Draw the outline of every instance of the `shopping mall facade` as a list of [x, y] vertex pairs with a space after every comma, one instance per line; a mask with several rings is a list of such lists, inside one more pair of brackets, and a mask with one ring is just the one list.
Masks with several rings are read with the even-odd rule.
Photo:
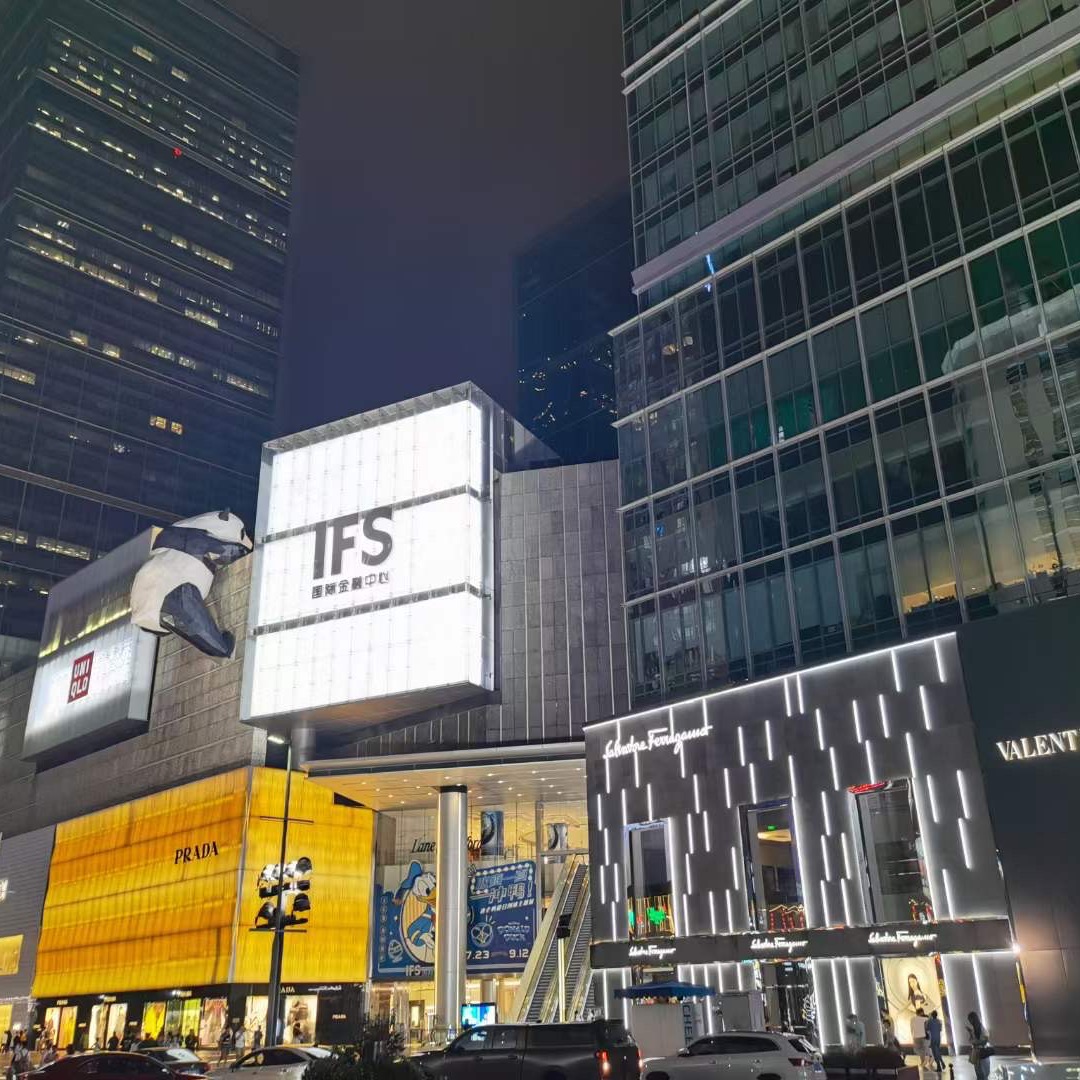
[[0, 683], [0, 1030], [30, 1024], [67, 1044], [105, 1044], [112, 1034], [194, 1034], [213, 1046], [226, 1020], [265, 1031], [271, 940], [266, 930], [267, 872], [278, 862], [285, 808], [286, 753], [293, 760], [286, 857], [295, 924], [285, 932], [283, 975], [285, 1041], [345, 1042], [364, 1012], [392, 1018], [415, 1041], [461, 1024], [462, 1005], [483, 1003], [501, 1017], [554, 1014], [554, 995], [535, 950], [553, 948], [551, 907], [575, 917], [576, 995], [587, 996], [588, 902], [583, 725], [628, 709], [614, 462], [567, 467], [473, 386], [464, 385], [280, 440], [265, 447], [255, 555], [216, 572], [209, 612], [239, 642], [232, 658], [211, 659], [176, 635], [157, 639], [132, 625], [127, 608], [131, 582], [157, 536], [148, 532], [54, 589], [37, 667]]

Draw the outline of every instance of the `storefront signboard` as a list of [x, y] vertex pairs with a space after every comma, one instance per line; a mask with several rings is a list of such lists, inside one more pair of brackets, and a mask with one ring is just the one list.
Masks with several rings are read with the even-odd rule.
[[914, 957], [942, 953], [1010, 950], [1012, 939], [1008, 921], [1002, 918], [921, 924], [885, 924], [874, 927], [811, 928], [788, 934], [744, 933], [696, 936], [689, 938], [668, 938], [647, 942], [599, 942], [592, 946], [593, 966], [598, 969], [664, 962], [667, 966], [719, 962], [872, 956]]
[[1055, 756], [1059, 754], [1080, 754], [1080, 728], [1070, 728], [1053, 732], [998, 741], [994, 744], [1005, 762], [1025, 762], [1030, 760]]
[[77, 756], [145, 730], [158, 639], [131, 623], [129, 586], [149, 550], [155, 531], [148, 530], [57, 585], [50, 592], [22, 750], [23, 757], [46, 765]]

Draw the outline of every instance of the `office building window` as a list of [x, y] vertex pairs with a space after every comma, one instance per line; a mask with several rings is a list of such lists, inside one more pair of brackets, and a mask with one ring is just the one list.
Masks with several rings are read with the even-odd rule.
[[921, 395], [878, 410], [874, 417], [881, 457], [889, 509], [894, 512], [938, 496], [938, 484], [931, 447], [925, 404]]
[[900, 597], [909, 633], [913, 634], [952, 627], [961, 621], [955, 574], [942, 508], [934, 507], [923, 512], [893, 521], [891, 525]]
[[849, 309], [853, 301], [846, 245], [841, 217], [838, 215], [825, 223], [807, 230], [800, 236], [803, 276], [807, 289], [809, 322], [813, 327]]
[[785, 568], [783, 559], [776, 560], [748, 568], [744, 573], [744, 590], [751, 661], [756, 678], [794, 665], [795, 655]]
[[680, 300], [678, 306], [679, 328], [683, 384], [689, 386], [717, 373], [719, 369], [719, 345], [713, 287], [711, 283]]
[[1012, 481], [1010, 489], [1016, 514], [1029, 585], [1036, 602], [1076, 594], [1080, 586], [1080, 492], [1072, 463], [1062, 463], [1040, 473]]
[[1050, 331], [1072, 324], [1080, 318], [1080, 304], [1077, 299], [1080, 286], [1080, 213], [1073, 213], [1032, 232], [1029, 239], [1045, 324]]
[[761, 343], [753, 269], [749, 266], [745, 266], [732, 274], [720, 280], [717, 285], [723, 367], [732, 366], [761, 351]]
[[676, 399], [648, 413], [650, 470], [652, 490], [659, 491], [684, 481], [687, 477], [686, 454], [686, 444], [683, 415], [683, 402], [681, 398]]
[[688, 394], [686, 398], [686, 419], [691, 476], [696, 476], [723, 465], [728, 462], [727, 441], [721, 383], [716, 381]]
[[646, 495], [649, 491], [645, 426], [641, 417], [637, 417], [618, 428], [619, 457], [622, 498], [624, 503], [632, 502]]
[[826, 432], [826, 451], [832, 487], [837, 528], [844, 528], [880, 516], [883, 511], [877, 465], [869, 420], [864, 418]]
[[831, 529], [820, 441], [816, 435], [795, 445], [782, 448], [778, 455], [781, 488], [788, 545], [795, 545], [827, 534]]
[[882, 645], [900, 638], [900, 625], [896, 607], [891, 564], [884, 525], [880, 525], [860, 532], [843, 536], [838, 541], [846, 609], [854, 647], [858, 649]]
[[921, 380], [906, 295], [900, 295], [863, 313], [860, 317], [872, 398], [877, 401], [893, 396], [918, 384]]
[[779, 506], [777, 496], [774, 461], [771, 454], [736, 468], [736, 500], [738, 511], [740, 541], [743, 559], [747, 560], [779, 550], [782, 544]]
[[960, 245], [944, 161], [940, 158], [897, 181], [897, 197], [909, 276], [914, 278], [948, 262], [960, 254]]
[[949, 494], [999, 479], [1002, 475], [996, 442], [991, 424], [989, 403], [982, 371], [976, 371], [930, 391], [930, 413], [945, 491]]
[[698, 626], [698, 609], [696, 589], [690, 588], [662, 595], [660, 599], [660, 622], [664, 667], [665, 691], [670, 695], [676, 695], [701, 686], [702, 674], [701, 637]]
[[653, 591], [655, 586], [653, 566], [653, 531], [649, 506], [640, 506], [625, 512], [623, 516], [624, 560], [627, 597], [632, 598]]
[[803, 331], [806, 326], [796, 249], [796, 244], [792, 241], [760, 256], [757, 261], [764, 327], [766, 346], [777, 344]]
[[817, 424], [817, 413], [808, 350], [805, 342], [800, 342], [768, 357], [768, 380], [772, 402], [775, 427], [775, 442], [781, 443], [808, 430]]
[[748, 676], [743, 616], [742, 594], [737, 573], [714, 576], [702, 582], [701, 589], [702, 615], [704, 638], [705, 679], [708, 685], [720, 685], [745, 680]]
[[966, 280], [962, 269], [955, 269], [915, 288], [912, 293], [916, 325], [927, 379], [949, 374], [980, 359], [968, 295]]
[[737, 459], [772, 444], [763, 366], [760, 362], [735, 373], [728, 378], [726, 384], [732, 452], [732, 458]]
[[817, 382], [823, 421], [828, 422], [865, 407], [867, 400], [862, 364], [855, 322], [854, 318], [815, 334], [812, 341], [814, 368]]
[[841, 654], [846, 650], [842, 611], [838, 584], [835, 554], [831, 543], [824, 543], [814, 548], [792, 553], [790, 560], [795, 608], [795, 619], [803, 663], [811, 663]]
[[630, 669], [634, 702], [645, 702], [657, 698], [661, 691], [660, 646], [655, 601], [650, 600], [628, 608], [628, 626]]
[[694, 577], [695, 571], [688, 490], [684, 489], [657, 499], [653, 505], [657, 586], [661, 589]]
[[735, 535], [735, 523], [730, 472], [695, 485], [693, 490], [698, 574], [706, 575], [738, 563]]
[[679, 354], [676, 339], [674, 308], [668, 307], [643, 320], [643, 351], [646, 398], [650, 403], [667, 397], [680, 387]]

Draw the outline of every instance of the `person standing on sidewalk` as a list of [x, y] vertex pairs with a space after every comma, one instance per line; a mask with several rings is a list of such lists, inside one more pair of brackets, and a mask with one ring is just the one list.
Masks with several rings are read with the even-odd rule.
[[969, 1061], [974, 1068], [977, 1080], [989, 1080], [989, 1064], [992, 1051], [988, 1034], [977, 1013], [973, 1011], [968, 1014], [967, 1023], [967, 1032], [970, 1045]]
[[244, 1055], [246, 1048], [246, 1031], [242, 1024], [236, 1028], [233, 1043], [236, 1061], [239, 1061]]
[[915, 1052], [919, 1059], [919, 1067], [926, 1070], [929, 1066], [929, 1059], [927, 1031], [927, 1020], [924, 1010], [920, 1006], [911, 1020], [911, 1031]]
[[934, 1062], [935, 1070], [940, 1073], [944, 1072], [945, 1064], [942, 1052], [941, 1043], [943, 1028], [942, 1022], [937, 1011], [933, 1009], [927, 1022], [926, 1029], [930, 1052]]

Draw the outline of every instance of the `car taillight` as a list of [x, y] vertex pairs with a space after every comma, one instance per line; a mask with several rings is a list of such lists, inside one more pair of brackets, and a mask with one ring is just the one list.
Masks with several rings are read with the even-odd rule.
[[812, 1061], [810, 1059], [803, 1057], [793, 1057], [788, 1060], [794, 1067], [808, 1067], [812, 1065]]
[[611, 1064], [607, 1050], [599, 1050], [597, 1054], [599, 1065], [599, 1077], [606, 1078], [611, 1076]]
[[637, 1051], [637, 1055], [638, 1067], [639, 1075], [644, 1069], [644, 1064], [641, 1049], [640, 1051], [640, 1047]]

